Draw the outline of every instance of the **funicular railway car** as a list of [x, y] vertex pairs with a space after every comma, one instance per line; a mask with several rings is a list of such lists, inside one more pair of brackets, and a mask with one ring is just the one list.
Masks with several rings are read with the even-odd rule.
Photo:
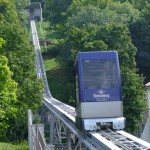
[[99, 51], [97, 52], [80, 52], [77, 54], [76, 71], [76, 95], [77, 103], [76, 112], [77, 116], [76, 117], [76, 122], [79, 127], [85, 130], [90, 131], [97, 130], [101, 129], [106, 126], [114, 129], [117, 130], [123, 129], [125, 126], [125, 119], [123, 116], [123, 106], [121, 90], [121, 83], [119, 63], [118, 59], [118, 55], [116, 51]]

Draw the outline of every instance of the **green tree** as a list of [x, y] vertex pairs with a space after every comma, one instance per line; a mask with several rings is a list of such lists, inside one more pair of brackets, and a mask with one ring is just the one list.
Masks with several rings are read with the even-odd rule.
[[43, 87], [42, 82], [38, 79], [36, 78], [35, 65], [35, 54], [33, 48], [31, 47], [29, 42], [27, 38], [27, 33], [25, 29], [23, 28], [18, 16], [16, 10], [15, 6], [9, 1], [11, 0], [1, 0], [0, 3], [0, 37], [2, 37], [5, 41], [5, 43], [0, 50], [0, 53], [8, 58], [8, 65], [13, 73], [12, 78], [18, 84], [17, 95], [17, 101], [16, 105], [18, 112], [16, 115], [16, 118], [11, 117], [8, 121], [10, 125], [5, 132], [7, 140], [16, 141], [18, 141], [22, 139], [27, 138], [27, 111], [29, 108], [35, 111], [41, 106], [41, 101], [43, 94]]
[[63, 20], [64, 22], [63, 18], [62, 13], [66, 11], [71, 3], [73, 1], [71, 0], [47, 0], [45, 1], [45, 5], [44, 8], [45, 6], [44, 14], [45, 18], [47, 18], [51, 23], [52, 24], [56, 25], [54, 24], [58, 23], [62, 23]]
[[17, 99], [17, 93], [16, 95], [17, 89], [17, 83], [13, 80], [12, 79], [12, 73], [9, 68], [8, 65], [8, 61], [6, 57], [4, 56], [0, 56], [0, 139], [5, 139], [5, 132], [4, 132], [9, 126], [8, 120], [13, 117], [13, 119], [16, 115], [17, 109], [16, 105]]
[[12, 0], [12, 1], [16, 7], [16, 10], [18, 14], [19, 19], [24, 22], [27, 21], [27, 14], [25, 10], [25, 8], [28, 4], [29, 6], [29, 0]]
[[127, 130], [130, 132], [136, 131], [138, 129], [138, 125], [143, 118], [143, 113], [146, 109], [147, 105], [146, 107], [145, 93], [143, 90], [143, 77], [139, 77], [139, 75], [137, 74], [135, 69], [131, 69], [124, 67], [123, 66], [121, 72], [122, 77], [123, 95], [123, 100], [124, 106], [123, 104], [124, 110], [124, 115], [126, 116], [127, 120], [126, 124], [127, 126]]
[[[140, 15], [140, 11], [139, 10], [134, 8], [131, 4], [127, 2], [123, 3], [117, 2], [110, 2], [108, 5], [108, 1], [105, 1], [105, 3], [103, 3], [103, 8], [102, 5], [95, 5], [88, 3], [80, 5], [78, 4], [79, 2], [76, 4], [75, 2], [73, 2], [66, 13], [66, 16], [68, 16], [67, 20], [68, 26], [73, 26], [80, 27], [85, 25], [86, 24], [91, 24], [89, 23], [100, 25], [105, 24], [109, 24], [113, 23], [118, 24], [129, 24], [130, 22], [134, 22], [138, 19]], [[102, 4], [102, 3], [103, 2], [99, 3]]]
[[[119, 54], [119, 57], [121, 69], [123, 90], [124, 110], [124, 114], [127, 119], [128, 124], [127, 125], [129, 131], [133, 131], [137, 129], [137, 124], [141, 121], [142, 117], [142, 111], [146, 108], [145, 104], [145, 100], [143, 86], [143, 78], [139, 76], [136, 70], [136, 63], [135, 61], [136, 49], [132, 42], [129, 31], [128, 26], [130, 22], [135, 22], [139, 15], [139, 11], [135, 9], [128, 3], [115, 3], [110, 3], [100, 10], [95, 6], [91, 5], [83, 6], [76, 8], [71, 5], [70, 8], [73, 8], [73, 10], [68, 10], [67, 19], [65, 26], [58, 28], [62, 30], [62, 36], [65, 37], [63, 41], [59, 46], [60, 50], [59, 56], [59, 60], [63, 66], [67, 71], [67, 75], [71, 77], [67, 78], [71, 80], [67, 81], [72, 83], [73, 79], [72, 68], [75, 61], [76, 55], [78, 51], [94, 51], [101, 50], [99, 51], [117, 50]], [[138, 12], [137, 16], [135, 16], [135, 12]], [[73, 13], [69, 14], [69, 11]], [[131, 94], [133, 95], [131, 98]], [[136, 108], [138, 105], [138, 109]]]
[[2, 48], [3, 43], [4, 45], [4, 41], [1, 37], [0, 40], [0, 48]]
[[150, 54], [149, 50], [150, 44], [150, 11], [150, 4], [147, 4], [143, 10], [141, 12], [141, 17], [135, 22], [130, 25], [131, 37], [132, 35], [133, 42], [134, 44], [137, 48], [137, 53], [136, 57], [137, 65], [139, 69], [139, 72], [145, 76], [145, 82], [149, 82], [150, 80], [150, 73], [148, 69], [150, 66], [150, 61], [149, 63], [150, 58]]
[[127, 2], [128, 2], [132, 4], [134, 7], [140, 9], [138, 10], [142, 10], [145, 6], [146, 4], [150, 3], [150, 0], [112, 0], [116, 2], [117, 1], [124, 2], [122, 3]]

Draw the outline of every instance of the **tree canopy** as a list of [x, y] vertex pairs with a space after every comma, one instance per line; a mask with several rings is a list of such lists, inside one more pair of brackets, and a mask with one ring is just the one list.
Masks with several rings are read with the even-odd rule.
[[[7, 129], [9, 126], [8, 122], [7, 122], [10, 118], [15, 117], [17, 110], [16, 104], [17, 100], [17, 83], [13, 80], [12, 79], [12, 73], [9, 68], [8, 65], [8, 61], [6, 57], [4, 56], [0, 56], [0, 121], [1, 119], [0, 126], [0, 133], [4, 133], [5, 129]], [[4, 41], [1, 37], [0, 40], [0, 50], [2, 46], [2, 45], [4, 42]], [[3, 135], [0, 135], [0, 139], [2, 136]]]
[[132, 35], [133, 42], [134, 44], [137, 48], [137, 56], [136, 54], [137, 65], [139, 69], [139, 72], [145, 76], [145, 82], [149, 82], [150, 80], [150, 73], [148, 69], [150, 66], [150, 61], [149, 63], [150, 58], [150, 54], [149, 50], [150, 44], [150, 11], [150, 3], [148, 4], [147, 4], [141, 12], [140, 18], [137, 21], [130, 25], [131, 37]]
[[49, 21], [53, 24], [61, 23], [63, 20], [62, 13], [66, 11], [71, 3], [73, 1], [71, 0], [45, 0], [45, 4], [44, 7], [45, 7], [44, 11], [44, 15], [46, 19], [51, 20]]
[[[57, 51], [57, 59], [65, 70], [68, 77], [68, 95], [66, 95], [66, 99], [72, 98], [75, 99], [75, 96], [73, 67], [76, 57], [77, 51], [103, 51], [118, 50], [121, 71], [123, 100], [124, 104], [124, 115], [127, 119], [127, 131], [135, 131], [139, 122], [142, 120], [142, 112], [146, 109], [145, 98], [145, 93], [143, 89], [144, 76], [146, 81], [150, 81], [150, 74], [147, 69], [150, 65], [149, 60], [150, 56], [149, 47], [150, 36], [149, 32], [150, 24], [150, 7], [149, 0], [144, 1], [142, 0], [87, 0], [45, 0], [47, 1], [39, 0], [44, 8], [44, 17], [48, 20], [50, 24], [55, 26], [54, 30], [59, 34], [59, 44], [53, 45], [53, 49]], [[35, 111], [40, 107], [43, 89], [42, 82], [36, 78], [35, 65], [35, 56], [33, 48], [31, 47], [27, 38], [27, 33], [21, 22], [25, 18], [23, 9], [29, 1], [18, 0], [0, 0], [0, 51], [0, 101], [0, 114], [0, 120], [2, 120], [0, 127], [0, 140], [15, 141], [27, 137], [27, 109], [30, 108]], [[7, 112], [4, 111], [5, 108]]]
[[[129, 26], [136, 23], [141, 16], [140, 10], [131, 3], [127, 2], [123, 2], [108, 0], [106, 1], [102, 0], [90, 1], [83, 0], [79, 1], [77, 0], [73, 0], [67, 11], [62, 13], [62, 17], [64, 17], [63, 23], [57, 22], [56, 30], [60, 33], [62, 39], [56, 47], [56, 49], [59, 48], [58, 60], [64, 69], [65, 67], [67, 71], [68, 81], [73, 88], [74, 83], [73, 76], [73, 65], [75, 61], [76, 57], [78, 51], [102, 51], [117, 50], [119, 54], [120, 67], [121, 69], [123, 98], [124, 102], [124, 115], [127, 119], [127, 130], [132, 131], [136, 130], [138, 124], [142, 119], [142, 113], [144, 109], [146, 109], [145, 93], [143, 89], [143, 84], [144, 78], [138, 74], [136, 67], [136, 63], [135, 58], [137, 50], [135, 46], [132, 42], [131, 34]], [[72, 94], [73, 95], [75, 89], [72, 88]], [[50, 2], [49, 5], [52, 6]]]
[[[35, 56], [33, 48], [30, 45], [29, 41], [27, 37], [27, 32], [25, 28], [23, 26], [18, 16], [15, 5], [9, 0], [1, 0], [0, 3], [0, 37], [2, 37], [5, 42], [1, 47], [0, 50], [1, 55], [7, 57], [8, 63], [9, 68], [12, 73], [12, 82], [14, 81], [17, 85], [16, 99], [15, 108], [17, 109], [17, 113], [15, 119], [13, 116], [6, 121], [9, 125], [9, 126], [6, 131], [5, 129], [5, 134], [0, 134], [5, 136], [2, 140], [18, 141], [22, 139], [27, 138], [27, 111], [29, 108], [35, 111], [41, 106], [41, 100], [43, 92], [43, 87], [42, 82], [38, 79], [36, 79], [35, 62]], [[6, 67], [7, 63], [5, 63]], [[13, 89], [9, 89], [12, 90], [13, 93]], [[13, 88], [13, 83], [12, 86]]]

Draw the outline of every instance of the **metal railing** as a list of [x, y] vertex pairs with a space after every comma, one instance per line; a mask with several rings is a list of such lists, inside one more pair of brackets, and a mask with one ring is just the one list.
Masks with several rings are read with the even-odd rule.
[[29, 149], [32, 150], [54, 150], [54, 146], [46, 143], [44, 136], [44, 124], [32, 124], [33, 120], [32, 122], [32, 112], [29, 108], [28, 113], [28, 133]]

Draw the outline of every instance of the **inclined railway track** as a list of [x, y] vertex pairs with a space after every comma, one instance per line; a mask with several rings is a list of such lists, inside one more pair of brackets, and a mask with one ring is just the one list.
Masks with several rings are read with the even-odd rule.
[[[122, 131], [116, 131], [109, 129], [105, 129], [107, 130], [103, 130], [95, 132], [89, 132], [87, 135], [85, 132], [86, 136], [88, 136], [94, 141], [96, 141], [96, 143], [99, 143], [100, 140], [104, 142], [106, 141], [108, 143], [109, 140], [110, 148], [113, 147], [117, 150], [150, 150], [150, 144], [146, 146], [143, 145], [147, 145], [145, 144], [147, 143], [135, 137], [134, 136], [130, 137], [127, 135], [125, 134], [124, 136], [124, 133], [127, 133], [121, 130]], [[75, 125], [75, 114], [76, 116], [75, 110], [74, 108], [59, 101], [53, 98], [51, 100], [53, 106], [58, 109], [62, 109], [67, 117], [72, 119], [70, 119]], [[90, 141], [91, 143], [93, 142], [91, 141]]]
[[105, 137], [106, 139], [111, 141], [121, 149], [126, 150], [148, 150], [148, 148], [144, 146], [143, 145], [136, 142], [131, 139], [128, 138], [121, 134], [116, 131], [115, 131], [108, 129], [107, 130], [101, 131], [100, 132], [101, 136]]
[[49, 89], [46, 75], [40, 48], [38, 37], [36, 30], [35, 21], [31, 19], [31, 26], [33, 43], [35, 48], [36, 57], [36, 61], [37, 77], [40, 78], [44, 78], [45, 90], [44, 100], [43, 100], [46, 107], [53, 112], [56, 116], [60, 118], [63, 123], [78, 137], [78, 139], [82, 141], [89, 149], [94, 150], [112, 150], [110, 149], [117, 150], [150, 150], [150, 144], [131, 135], [123, 131], [114, 131], [109, 129], [96, 132], [90, 132], [86, 133], [77, 129], [75, 125], [75, 117], [76, 113], [75, 112], [75, 108], [72, 107], [61, 102], [57, 100], [52, 97]]

